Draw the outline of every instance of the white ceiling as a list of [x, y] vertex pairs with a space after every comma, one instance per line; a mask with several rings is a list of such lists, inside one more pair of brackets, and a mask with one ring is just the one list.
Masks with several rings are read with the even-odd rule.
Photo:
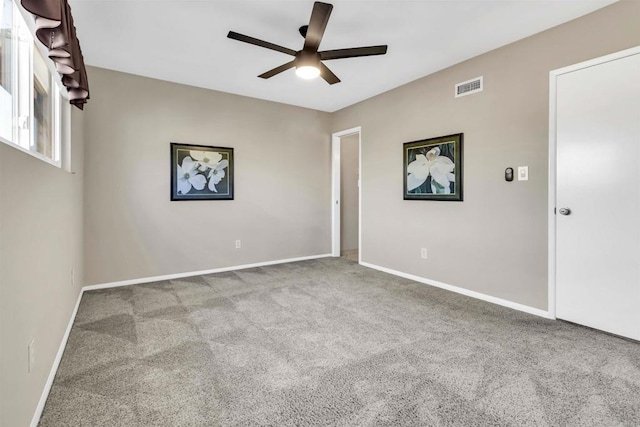
[[292, 69], [267, 80], [256, 78], [259, 74], [291, 60], [290, 56], [226, 38], [227, 32], [231, 30], [297, 50], [301, 49], [303, 42], [297, 28], [308, 23], [313, 0], [270, 1], [163, 0], [70, 0], [86, 64], [179, 83], [332, 112], [488, 51], [568, 21], [610, 4], [616, 0], [544, 0], [488, 1], [480, 0], [402, 1], [328, 0], [335, 5], [319, 50], [389, 44], [388, 54], [384, 56], [332, 60], [325, 62], [343, 82], [330, 86], [320, 78], [310, 81], [299, 79]]

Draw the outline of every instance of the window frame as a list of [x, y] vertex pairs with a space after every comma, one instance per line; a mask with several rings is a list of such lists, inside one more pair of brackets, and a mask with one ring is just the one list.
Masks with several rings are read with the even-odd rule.
[[[49, 164], [62, 169], [62, 100], [66, 91], [63, 87], [59, 74], [55, 71], [52, 61], [48, 59], [48, 53], [34, 35], [33, 25], [16, 3], [12, 1], [13, 9], [12, 36], [12, 102], [13, 106], [12, 117], [12, 140], [10, 141], [0, 136], [0, 142], [17, 149]], [[36, 80], [34, 73], [34, 56], [37, 48], [46, 65], [50, 80], [50, 90], [49, 97], [51, 116], [51, 144], [52, 154], [51, 158], [37, 151], [35, 144], [34, 87]], [[18, 29], [23, 26], [28, 35], [26, 40], [22, 39]]]

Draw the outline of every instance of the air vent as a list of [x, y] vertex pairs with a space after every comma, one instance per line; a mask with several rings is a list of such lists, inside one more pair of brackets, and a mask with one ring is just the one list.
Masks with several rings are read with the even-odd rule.
[[483, 76], [482, 76], [463, 82], [459, 83], [455, 85], [455, 98], [468, 95], [483, 91]]

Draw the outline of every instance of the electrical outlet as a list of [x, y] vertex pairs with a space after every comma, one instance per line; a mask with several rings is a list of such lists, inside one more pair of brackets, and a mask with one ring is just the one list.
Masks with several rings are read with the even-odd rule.
[[423, 259], [427, 259], [428, 257], [427, 252], [427, 248], [421, 248], [421, 258]]
[[28, 364], [27, 369], [28, 367], [28, 373], [31, 373], [35, 366], [35, 340], [32, 340], [29, 344], [27, 349], [28, 355]]
[[235, 243], [235, 247], [236, 249], [240, 249], [241, 247], [241, 240], [236, 240]]

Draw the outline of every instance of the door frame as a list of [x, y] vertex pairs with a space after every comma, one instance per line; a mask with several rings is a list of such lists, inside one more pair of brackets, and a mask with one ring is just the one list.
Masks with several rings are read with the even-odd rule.
[[341, 215], [340, 211], [341, 205], [340, 183], [341, 173], [341, 138], [344, 137], [358, 134], [359, 138], [358, 143], [358, 262], [362, 262], [362, 244], [361, 233], [362, 227], [361, 223], [362, 215], [362, 165], [362, 131], [361, 126], [333, 133], [331, 146], [332, 154], [332, 186], [331, 208], [332, 216], [331, 228], [332, 244], [332, 257], [340, 257], [341, 245]]
[[556, 267], [557, 263], [556, 252], [556, 238], [557, 234], [556, 215], [555, 211], [556, 207], [556, 191], [557, 187], [556, 176], [556, 172], [557, 164], [556, 160], [557, 152], [557, 142], [556, 135], [557, 129], [556, 118], [557, 78], [562, 75], [616, 60], [635, 55], [640, 54], [640, 46], [628, 49], [551, 71], [550, 74], [549, 97], [549, 146], [548, 157], [549, 161], [548, 166], [549, 170], [548, 189], [548, 313], [554, 319], [556, 319]]

